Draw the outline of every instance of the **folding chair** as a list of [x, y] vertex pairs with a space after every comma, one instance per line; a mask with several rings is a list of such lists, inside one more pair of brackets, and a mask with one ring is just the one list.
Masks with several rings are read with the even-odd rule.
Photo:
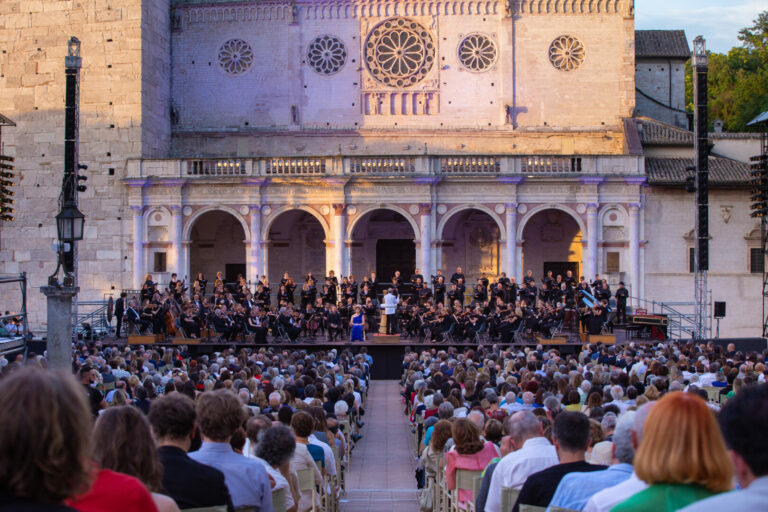
[[281, 488], [272, 492], [272, 504], [273, 512], [286, 512], [286, 488]]
[[312, 506], [310, 510], [313, 512], [317, 512], [316, 496], [317, 492], [316, 490], [314, 469], [312, 467], [303, 469], [297, 471], [297, 475], [299, 483], [299, 492], [302, 492], [311, 490], [312, 500]]
[[466, 490], [473, 491], [473, 498], [470, 502], [474, 500], [475, 483], [474, 480], [479, 477], [482, 478], [482, 471], [476, 471], [457, 469], [456, 472], [456, 483], [455, 488], [452, 492], [452, 503], [451, 512], [463, 512], [459, 505], [459, 490]]
[[520, 490], [515, 489], [510, 487], [502, 487], [501, 497], [501, 501], [500, 510], [504, 511], [508, 511], [512, 510], [517, 500]]

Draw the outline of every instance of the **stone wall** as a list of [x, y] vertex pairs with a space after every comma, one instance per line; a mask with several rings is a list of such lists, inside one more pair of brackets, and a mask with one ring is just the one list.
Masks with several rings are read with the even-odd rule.
[[[726, 301], [728, 315], [721, 323], [721, 335], [727, 337], [760, 336], [762, 322], [761, 296], [762, 274], [751, 274], [749, 266], [749, 248], [760, 247], [758, 225], [749, 216], [748, 190], [720, 190], [710, 188], [709, 242], [710, 264], [708, 283], [714, 301]], [[647, 299], [670, 302], [677, 301], [692, 301], [694, 294], [694, 274], [689, 271], [689, 252], [695, 243], [691, 233], [694, 227], [693, 195], [683, 193], [682, 189], [650, 188], [647, 193], [645, 211], [646, 244], [644, 263], [645, 294]]]
[[[144, 42], [162, 38], [164, 27], [162, 16], [164, 2], [88, 0], [78, 1], [3, 0], [0, 4], [0, 47], [0, 111], [18, 124], [4, 131], [5, 153], [16, 158], [16, 221], [3, 224], [0, 245], [0, 273], [27, 272], [30, 279], [28, 299], [31, 322], [38, 334], [45, 321], [45, 298], [37, 291], [56, 267], [56, 256], [52, 248], [56, 235], [54, 219], [63, 171], [64, 105], [64, 59], [69, 38], [74, 35], [81, 41], [82, 63], [80, 94], [80, 162], [88, 165], [87, 192], [80, 194], [80, 208], [86, 216], [85, 238], [79, 245], [80, 299], [99, 299], [130, 284], [129, 264], [131, 228], [123, 203], [124, 189], [120, 181], [127, 159], [141, 157], [143, 145], [149, 154], [158, 154], [161, 131], [154, 129], [154, 120], [143, 134], [143, 105], [158, 104], [150, 97], [159, 95], [150, 87], [143, 93], [143, 72], [150, 70], [158, 84], [163, 83], [162, 57], [146, 68], [142, 63], [152, 56], [143, 50]], [[151, 22], [154, 31], [141, 29], [143, 22]]]
[[[656, 59], [644, 58], [637, 61], [635, 67], [635, 78], [636, 86], [643, 94], [637, 91], [636, 104], [637, 115], [649, 117], [676, 126], [689, 129], [688, 116], [678, 110], [685, 110], [685, 61], [680, 59]], [[661, 105], [667, 105], [679, 111], [668, 109]], [[655, 102], [644, 95], [650, 96]]]

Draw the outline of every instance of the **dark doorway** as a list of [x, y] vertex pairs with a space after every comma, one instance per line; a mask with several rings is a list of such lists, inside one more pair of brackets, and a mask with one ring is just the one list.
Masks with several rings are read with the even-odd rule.
[[547, 272], [551, 270], [555, 279], [559, 274], [565, 279], [568, 270], [571, 270], [574, 278], [578, 281], [579, 277], [578, 268], [578, 262], [544, 262], [544, 274], [546, 277]]
[[237, 283], [238, 274], [246, 275], [246, 264], [235, 263], [237, 264], [225, 264], [225, 281], [228, 283]]
[[415, 244], [413, 240], [407, 239], [378, 239], [376, 246], [376, 268], [377, 278], [383, 283], [390, 283], [393, 276], [396, 270], [400, 271], [403, 281], [408, 281], [415, 270]]

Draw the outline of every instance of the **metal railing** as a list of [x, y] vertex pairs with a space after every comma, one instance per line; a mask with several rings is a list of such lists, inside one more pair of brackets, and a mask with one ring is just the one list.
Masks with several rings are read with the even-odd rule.
[[[669, 338], [680, 339], [693, 338], [696, 331], [695, 301], [675, 301], [671, 302], [642, 299], [635, 297], [630, 297], [634, 304], [640, 304], [649, 314], [658, 315], [666, 315], [669, 320], [667, 332]], [[707, 301], [705, 305], [707, 312], [704, 330], [704, 338], [711, 339], [712, 335], [712, 292], [710, 289], [707, 294]]]
[[106, 298], [102, 300], [94, 300], [88, 301], [78, 300], [76, 312], [73, 315], [73, 319], [74, 331], [76, 339], [91, 340], [101, 338], [110, 334], [110, 324], [108, 320], [108, 314], [109, 300]]

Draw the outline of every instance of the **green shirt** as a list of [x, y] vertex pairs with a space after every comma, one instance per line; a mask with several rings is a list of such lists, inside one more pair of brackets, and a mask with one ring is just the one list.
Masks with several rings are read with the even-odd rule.
[[712, 496], [716, 494], [699, 485], [691, 484], [673, 484], [659, 483], [652, 485], [646, 489], [632, 496], [623, 502], [613, 507], [609, 512], [674, 512], [695, 502]]

